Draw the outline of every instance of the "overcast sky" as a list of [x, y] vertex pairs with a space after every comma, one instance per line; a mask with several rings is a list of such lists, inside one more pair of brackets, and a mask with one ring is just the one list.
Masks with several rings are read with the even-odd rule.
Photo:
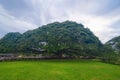
[[11, 32], [20, 32], [22, 33], [28, 30], [34, 29], [41, 26], [42, 25], [56, 21], [63, 22], [61, 21], [70, 20], [75, 21], [79, 23], [81, 23], [86, 27], [90, 28], [90, 30], [94, 32], [95, 35], [99, 37], [99, 38], [103, 43], [107, 41], [116, 36], [120, 36], [120, 0], [0, 0], [0, 37], [3, 37], [6, 33]]

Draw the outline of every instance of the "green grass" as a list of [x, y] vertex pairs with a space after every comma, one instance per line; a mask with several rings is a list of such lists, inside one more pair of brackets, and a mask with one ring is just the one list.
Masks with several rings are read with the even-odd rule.
[[115, 65], [103, 63], [98, 61], [86, 60], [42, 60], [38, 61], [23, 61], [5, 62], [0, 62], [0, 80], [120, 80], [120, 67], [119, 65]]

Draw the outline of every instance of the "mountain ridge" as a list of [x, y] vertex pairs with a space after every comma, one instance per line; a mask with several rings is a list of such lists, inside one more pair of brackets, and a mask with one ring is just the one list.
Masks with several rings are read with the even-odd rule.
[[[99, 51], [99, 47], [103, 45], [99, 39], [94, 34], [90, 29], [86, 28], [84, 28], [84, 25], [76, 23], [76, 22], [69, 21], [66, 21], [62, 22], [56, 22], [50, 23], [46, 25], [44, 25], [38, 28], [33, 30], [29, 30], [22, 34], [21, 34], [17, 32], [13, 33], [14, 32], [6, 34], [0, 41], [0, 52], [5, 52], [3, 53], [10, 52], [31, 52], [37, 50], [44, 50], [46, 51], [52, 55], [56, 55], [56, 54], [61, 56], [61, 54], [70, 55], [100, 55], [97, 53], [101, 53]], [[36, 50], [33, 50], [34, 49]]]

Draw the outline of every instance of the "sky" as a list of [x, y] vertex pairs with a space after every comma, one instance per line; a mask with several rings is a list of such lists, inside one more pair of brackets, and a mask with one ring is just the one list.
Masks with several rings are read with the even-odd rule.
[[6, 34], [9, 32], [17, 32], [24, 33], [25, 31], [34, 29], [46, 24], [58, 21], [58, 22], [62, 22], [67, 20], [74, 21], [75, 21], [82, 24], [86, 27], [90, 29], [100, 40], [104, 43], [111, 39], [112, 38], [118, 36], [120, 36], [120, 0], [0, 0], [0, 38], [1, 38]]

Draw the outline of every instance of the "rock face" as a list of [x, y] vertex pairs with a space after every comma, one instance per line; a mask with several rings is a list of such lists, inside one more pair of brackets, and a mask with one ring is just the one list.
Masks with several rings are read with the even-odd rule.
[[64, 22], [60, 22], [62, 23], [56, 22], [45, 25], [42, 26], [36, 29], [28, 31], [22, 34], [18, 33], [19, 32], [13, 33], [9, 33], [3, 37], [0, 41], [0, 52], [30, 52], [30, 51], [34, 52], [35, 50], [42, 51], [42, 50], [46, 51], [46, 53], [53, 55], [61, 56], [64, 55], [73, 55], [71, 56], [78, 55], [99, 55], [100, 53], [99, 49], [103, 46], [101, 42], [88, 28], [84, 28], [84, 26], [75, 22], [70, 21], [66, 21]]
[[108, 41], [106, 44], [111, 46], [115, 51], [117, 53], [119, 53], [120, 51], [120, 36], [116, 37]]

